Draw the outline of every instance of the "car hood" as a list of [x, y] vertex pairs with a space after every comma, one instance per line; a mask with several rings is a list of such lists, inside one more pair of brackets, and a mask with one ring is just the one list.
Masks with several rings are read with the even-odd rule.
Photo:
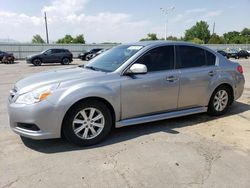
[[41, 55], [41, 53], [37, 54], [33, 54], [26, 57], [26, 59], [30, 59], [35, 57]]
[[73, 80], [77, 80], [79, 79], [84, 80], [88, 79], [92, 80], [94, 78], [102, 76], [106, 74], [105, 72], [95, 71], [87, 69], [85, 69], [81, 67], [73, 67], [75, 68], [71, 68], [57, 69], [44, 72], [35, 74], [25, 78], [21, 80], [16, 83], [15, 88], [18, 92], [20, 94], [25, 93], [37, 88], [51, 84], [55, 84], [67, 81]]

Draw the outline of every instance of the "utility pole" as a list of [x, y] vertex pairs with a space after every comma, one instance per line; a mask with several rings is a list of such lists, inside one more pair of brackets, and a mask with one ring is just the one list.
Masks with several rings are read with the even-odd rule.
[[214, 21], [213, 28], [213, 34], [215, 34], [215, 23]]
[[44, 19], [45, 17], [45, 22], [46, 34], [47, 44], [49, 44], [48, 30], [47, 21], [46, 11], [45, 13], [44, 11], [44, 17], [45, 15]]
[[167, 8], [160, 8], [160, 9], [165, 16], [166, 17], [165, 28], [165, 40], [167, 40], [167, 23], [168, 21], [167, 16], [169, 13], [169, 12], [174, 10], [175, 9], [174, 5], [173, 7]]

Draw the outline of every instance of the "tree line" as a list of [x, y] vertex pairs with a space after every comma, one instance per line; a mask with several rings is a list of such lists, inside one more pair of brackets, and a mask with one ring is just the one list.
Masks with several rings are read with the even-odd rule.
[[[225, 33], [221, 36], [217, 35], [219, 34], [213, 33], [211, 34], [208, 23], [204, 21], [199, 21], [193, 26], [185, 31], [184, 37], [180, 37], [180, 38], [173, 36], [171, 36], [167, 37], [167, 40], [176, 41], [186, 41], [193, 42], [199, 44], [250, 44], [250, 28], [245, 28], [241, 31], [232, 31]], [[156, 33], [149, 33], [146, 38], [141, 39], [141, 41], [152, 40], [165, 40], [162, 38], [158, 38]]]
[[[74, 37], [73, 37], [70, 35], [66, 35], [62, 38], [57, 40], [56, 43], [61, 44], [71, 44], [69, 43], [76, 44], [85, 44], [85, 41], [84, 36], [85, 35], [81, 34], [79, 35], [78, 35]], [[34, 35], [32, 39], [32, 43], [38, 43], [42, 44], [46, 42], [44, 40], [41, 36], [37, 34], [35, 35]]]
[[[212, 33], [210, 32], [208, 23], [204, 21], [199, 21], [194, 25], [190, 28], [185, 31], [184, 37], [180, 37], [180, 38], [173, 36], [171, 36], [167, 37], [167, 40], [176, 41], [188, 41], [199, 44], [250, 44], [250, 28], [245, 28], [241, 31], [232, 31], [225, 33], [221, 36], [215, 33], [210, 34]], [[70, 35], [66, 35], [62, 38], [57, 40], [56, 43], [61, 44], [68, 44], [72, 43], [77, 44], [85, 44], [85, 39], [83, 34], [81, 34], [74, 37]], [[155, 40], [165, 40], [162, 38], [158, 38], [156, 33], [149, 33], [146, 38], [141, 39], [140, 41]], [[32, 43], [45, 43], [45, 42], [41, 36], [37, 34], [38, 35], [34, 35], [32, 39]]]

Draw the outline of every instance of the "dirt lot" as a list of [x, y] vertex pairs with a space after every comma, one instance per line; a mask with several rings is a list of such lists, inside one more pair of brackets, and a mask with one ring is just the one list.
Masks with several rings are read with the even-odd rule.
[[[71, 145], [61, 139], [38, 141], [22, 139], [11, 131], [8, 124], [8, 119], [6, 106], [7, 102], [8, 92], [17, 80], [36, 72], [61, 67], [60, 65], [47, 65], [39, 67], [34, 67], [21, 62], [11, 65], [0, 64], [0, 187], [25, 187], [115, 187], [198, 187], [250, 187], [250, 64], [250, 60], [239, 60], [244, 68], [246, 80], [246, 88], [242, 98], [235, 102], [228, 114], [219, 118], [210, 117], [206, 114], [202, 114], [153, 123], [118, 129], [112, 132], [108, 139], [101, 144], [90, 148], [79, 148]], [[73, 67], [83, 62], [75, 61]]]

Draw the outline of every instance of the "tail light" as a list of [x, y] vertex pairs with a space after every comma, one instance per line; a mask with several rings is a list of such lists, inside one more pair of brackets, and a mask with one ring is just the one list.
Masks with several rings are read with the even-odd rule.
[[243, 74], [243, 67], [240, 65], [237, 66], [237, 71], [242, 74]]

